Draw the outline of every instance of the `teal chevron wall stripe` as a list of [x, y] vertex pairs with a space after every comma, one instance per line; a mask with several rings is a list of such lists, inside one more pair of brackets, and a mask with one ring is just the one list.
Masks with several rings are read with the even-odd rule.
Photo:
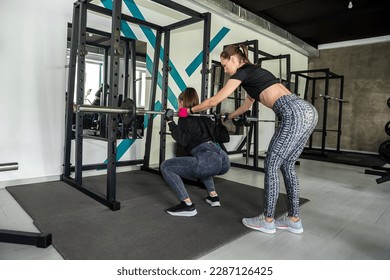
[[[178, 108], [178, 104], [176, 95], [174, 94], [172, 90], [168, 87], [168, 92], [167, 96], [168, 100], [172, 105], [175, 110], [179, 109]], [[147, 70], [151, 73], [152, 73], [153, 67], [153, 62], [148, 55], [146, 58], [146, 64]], [[162, 76], [159, 72], [158, 74], [157, 83], [158, 84], [161, 89], [162, 87]]]
[[[126, 37], [133, 39], [137, 39], [136, 36], [130, 28], [126, 21], [122, 20], [121, 21], [121, 29], [124, 34], [126, 34]], [[112, 0], [101, 0], [101, 2], [104, 6], [106, 8], [112, 10]]]
[[[169, 61], [169, 66], [171, 67], [171, 71], [169, 73], [178, 86], [181, 91], [185, 91], [186, 85], [179, 73], [174, 65], [170, 59]], [[129, 10], [133, 15], [136, 18], [140, 19], [145, 20], [141, 12], [133, 0], [124, 0], [125, 3]], [[152, 30], [151, 29], [147, 27], [141, 26], [140, 28], [144, 33], [150, 44], [155, 48], [155, 45], [156, 37]], [[160, 59], [163, 60], [164, 56], [164, 52], [163, 48], [161, 48], [160, 55]]]
[[[203, 60], [203, 51], [201, 51], [196, 57], [185, 70], [188, 76], [191, 76], [200, 65], [202, 64]], [[229, 28], [223, 27], [214, 37], [210, 42], [210, 52], [217, 46], [230, 30]]]
[[[169, 73], [174, 81], [182, 92], [187, 87], [181, 76], [171, 60], [169, 60], [169, 65], [171, 69]], [[130, 139], [126, 139], [119, 144], [117, 148], [117, 159], [118, 161], [136, 140]], [[125, 4], [134, 17], [139, 19], [146, 20], [133, 0], [124, 0]], [[149, 28], [144, 26], [140, 26], [140, 28], [146, 37], [152, 47], [155, 48], [156, 37], [153, 31]], [[121, 21], [121, 30], [126, 37], [133, 39], [138, 40], [137, 36], [135, 34], [128, 23], [124, 21]], [[174, 109], [178, 109], [177, 97], [169, 86], [167, 96], [168, 100], [172, 105]], [[210, 43], [211, 50], [215, 47], [226, 34], [222, 36], [224, 29], [222, 29], [214, 38]], [[153, 61], [148, 54], [146, 57], [146, 67], [150, 74], [152, 73], [153, 67]], [[101, 2], [105, 8], [112, 10], [112, 0], [101, 0]], [[157, 83], [160, 88], [162, 88], [162, 76], [159, 71], [157, 79]], [[154, 110], [162, 110], [162, 106], [161, 102], [157, 101], [154, 106]], [[163, 59], [164, 52], [163, 48], [160, 48], [159, 56], [162, 61]], [[144, 128], [148, 127], [147, 126], [147, 119], [145, 116]], [[227, 28], [226, 33], [229, 31]], [[195, 71], [196, 66], [193, 71]], [[194, 59], [197, 61], [197, 58]]]

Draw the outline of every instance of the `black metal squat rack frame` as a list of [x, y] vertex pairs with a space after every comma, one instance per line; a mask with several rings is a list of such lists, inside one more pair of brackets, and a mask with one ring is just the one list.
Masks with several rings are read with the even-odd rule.
[[[305, 148], [305, 152], [312, 151], [319, 151], [322, 156], [328, 151], [326, 144], [326, 138], [329, 131], [336, 132], [336, 152], [340, 152], [341, 139], [342, 129], [341, 131], [342, 126], [343, 104], [349, 101], [343, 100], [344, 86], [344, 76], [333, 73], [329, 68], [325, 68], [323, 69], [316, 69], [297, 71], [292, 71], [290, 75], [295, 76], [295, 92], [298, 93], [299, 85], [299, 77], [307, 79], [306, 80], [304, 91], [304, 99], [315, 105], [318, 98], [318, 96], [323, 98], [324, 102], [323, 101], [322, 127], [314, 130], [314, 133], [321, 132], [321, 148], [313, 148], [313, 134], [311, 136], [309, 140], [309, 146]], [[338, 104], [338, 112], [337, 129], [333, 130], [328, 129], [327, 125], [328, 117], [328, 106], [329, 100], [335, 100]], [[329, 95], [330, 81], [333, 80], [339, 80], [339, 92], [337, 97]], [[324, 90], [324, 94], [317, 95], [316, 90], [316, 85], [318, 81], [325, 81]], [[312, 83], [312, 90], [310, 95], [308, 92], [310, 82]], [[310, 76], [310, 74], [318, 75], [314, 77]]]
[[[60, 179], [114, 211], [120, 210], [120, 202], [116, 200], [116, 168], [120, 165], [133, 165], [140, 164], [143, 169], [151, 171], [149, 166], [152, 141], [153, 115], [148, 115], [148, 124], [145, 143], [145, 154], [143, 159], [130, 161], [123, 163], [116, 160], [118, 116], [110, 113], [107, 118], [107, 137], [100, 139], [107, 142], [107, 163], [93, 166], [107, 169], [106, 194], [102, 194], [83, 184], [83, 170], [91, 169], [91, 166], [83, 165], [83, 139], [87, 137], [83, 133], [83, 112], [75, 112], [75, 161], [73, 166], [71, 163], [72, 127], [74, 110], [74, 106], [82, 105], [84, 101], [84, 89], [85, 67], [87, 23], [87, 11], [102, 15], [111, 17], [111, 29], [109, 55], [110, 59], [109, 66], [109, 78], [110, 92], [107, 103], [107, 107], [117, 107], [120, 56], [125, 52], [121, 46], [121, 20], [133, 24], [150, 28], [156, 31], [156, 37], [150, 93], [150, 107], [154, 106], [156, 99], [156, 94], [162, 36], [164, 35], [164, 46], [162, 76], [162, 98], [163, 109], [167, 108], [168, 77], [170, 69], [169, 64], [170, 35], [173, 30], [199, 22], [204, 21], [203, 40], [203, 56], [201, 90], [201, 100], [207, 99], [208, 91], [208, 70], [210, 46], [211, 13], [200, 13], [172, 1], [166, 0], [151, 0], [156, 3], [179, 12], [189, 17], [181, 21], [166, 26], [162, 26], [127, 15], [122, 13], [122, 0], [113, 0], [112, 10], [92, 4], [90, 0], [80, 0], [74, 3], [73, 13], [68, 82], [67, 89], [65, 117], [66, 118], [63, 174]], [[161, 117], [160, 132], [160, 152], [159, 159], [160, 163], [165, 160], [165, 153], [166, 123]], [[134, 56], [134, 47], [130, 47], [130, 53]], [[74, 95], [76, 87], [76, 104], [74, 104]], [[134, 86], [134, 80], [130, 80], [130, 84]], [[131, 59], [131, 63], [135, 64], [135, 59]], [[74, 169], [74, 178], [70, 177]], [[130, 75], [130, 79], [134, 79], [134, 75]], [[76, 68], [78, 77], [76, 82]], [[132, 65], [131, 69], [136, 68]]]

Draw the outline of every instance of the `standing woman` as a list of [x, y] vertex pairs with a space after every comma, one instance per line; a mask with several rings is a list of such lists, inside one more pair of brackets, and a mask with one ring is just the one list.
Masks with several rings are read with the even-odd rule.
[[[294, 233], [303, 233], [302, 223], [299, 217], [299, 185], [295, 167], [295, 163], [303, 150], [308, 139], [317, 124], [318, 116], [316, 109], [308, 102], [291, 93], [273, 74], [266, 70], [249, 62], [248, 57], [248, 51], [245, 45], [230, 45], [223, 50], [220, 56], [220, 60], [225, 72], [231, 76], [224, 87], [214, 96], [205, 100], [200, 104], [179, 112], [179, 116], [184, 117], [190, 113], [200, 112], [216, 106], [230, 95], [241, 85], [248, 94], [241, 106], [227, 116], [230, 120], [246, 112], [256, 100], [260, 102], [267, 107], [272, 109], [281, 121], [270, 142], [264, 164], [265, 175], [264, 182], [264, 209], [260, 215], [252, 218], [243, 218], [242, 221], [244, 225], [255, 230], [271, 234], [276, 233], [276, 228], [289, 230]], [[275, 211], [280, 187], [280, 183], [278, 173], [280, 169], [284, 179], [289, 204], [288, 215], [274, 222]]]
[[[196, 208], [192, 202], [184, 185], [182, 178], [199, 178], [204, 184], [208, 192], [206, 202], [212, 206], [221, 206], [218, 194], [215, 189], [213, 176], [225, 174], [230, 169], [230, 161], [227, 154], [211, 140], [215, 137], [212, 134], [213, 123], [209, 117], [196, 117], [180, 118], [177, 126], [173, 119], [173, 110], [167, 110], [165, 114], [165, 118], [168, 124], [173, 139], [185, 149], [192, 156], [176, 157], [166, 160], [161, 164], [160, 169], [164, 178], [173, 190], [180, 202], [178, 205], [165, 210], [169, 214], [175, 216], [193, 216], [197, 214]], [[199, 98], [195, 88], [188, 88], [178, 96], [179, 108], [195, 106], [199, 104]]]

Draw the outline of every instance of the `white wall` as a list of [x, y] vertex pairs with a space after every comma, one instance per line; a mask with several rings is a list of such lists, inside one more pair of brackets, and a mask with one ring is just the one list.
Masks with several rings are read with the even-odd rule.
[[56, 176], [61, 173], [64, 128], [65, 71], [66, 57], [66, 36], [67, 22], [71, 20], [73, 1], [69, 0], [56, 1], [44, 0], [39, 1], [3, 0], [1, 4], [0, 15], [1, 34], [0, 38], [0, 92], [1, 96], [0, 111], [1, 126], [0, 143], [0, 163], [13, 162], [19, 162], [19, 170], [0, 173], [0, 187], [6, 185], [7, 181]]
[[[74, 0], [41, 1], [2, 0], [0, 15], [1, 33], [0, 40], [0, 92], [1, 96], [0, 111], [1, 123], [0, 146], [0, 163], [19, 162], [19, 170], [0, 173], [0, 188], [10, 185], [48, 180], [57, 180], [62, 172], [64, 132], [64, 113], [66, 82], [66, 38], [67, 24], [72, 18]], [[218, 61], [223, 45], [248, 40], [259, 40], [261, 50], [274, 54], [291, 54], [291, 70], [307, 69], [307, 57], [255, 31], [213, 13], [211, 21], [211, 39], [223, 27], [231, 29], [212, 52], [210, 58]], [[200, 67], [189, 77], [184, 70], [202, 49], [203, 23], [198, 23], [193, 25], [173, 31], [171, 37], [171, 60], [185, 83], [200, 90]], [[182, 15], [147, 0], [140, 0], [136, 2], [137, 7], [147, 21], [165, 25], [186, 18]], [[88, 17], [88, 26], [107, 31], [110, 29], [109, 19], [93, 15]], [[155, 118], [154, 141], [152, 148], [153, 162], [157, 162], [159, 147], [158, 142], [159, 118]], [[260, 129], [260, 149], [265, 149], [273, 130], [266, 125]], [[139, 40], [148, 42], [148, 54], [153, 60], [153, 49], [145, 33], [140, 28], [132, 26], [133, 31]], [[188, 0], [183, 0], [178, 2], [200, 12], [206, 12], [203, 8]], [[176, 96], [180, 93], [180, 88], [171, 76], [169, 86]], [[265, 118], [273, 118], [273, 112], [262, 107], [260, 115]], [[270, 66], [270, 70], [276, 74], [279, 70], [278, 66]], [[140, 149], [132, 147], [129, 152], [139, 154]], [[123, 13], [132, 14], [124, 4]], [[173, 145], [171, 140], [167, 146]], [[168, 156], [173, 153], [170, 149]]]

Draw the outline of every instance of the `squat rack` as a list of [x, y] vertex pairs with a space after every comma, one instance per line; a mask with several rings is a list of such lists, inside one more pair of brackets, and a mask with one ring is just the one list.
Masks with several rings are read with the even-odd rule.
[[[107, 142], [107, 162], [101, 165], [107, 169], [106, 194], [102, 194], [83, 184], [82, 172], [88, 167], [83, 165], [83, 139], [87, 137], [83, 133], [83, 112], [76, 112], [75, 147], [75, 162], [73, 167], [71, 161], [72, 129], [74, 106], [82, 105], [84, 101], [85, 59], [86, 53], [87, 11], [102, 15], [111, 17], [111, 29], [109, 55], [110, 59], [109, 66], [109, 79], [110, 91], [107, 104], [100, 104], [110, 107], [118, 107], [118, 90], [120, 57], [126, 52], [121, 45], [121, 22], [123, 21], [156, 30], [156, 36], [150, 93], [150, 110], [153, 111], [156, 100], [156, 94], [160, 54], [162, 58], [163, 63], [162, 74], [162, 98], [163, 109], [167, 108], [168, 76], [171, 69], [169, 63], [170, 31], [199, 22], [204, 21], [203, 41], [202, 87], [201, 89], [202, 99], [207, 98], [208, 80], [207, 71], [209, 58], [211, 17], [210, 13], [199, 13], [179, 4], [169, 0], [151, 0], [156, 3], [177, 11], [190, 17], [166, 26], [162, 26], [143, 20], [122, 13], [122, 0], [113, 0], [112, 10], [97, 5], [91, 4], [91, 0], [79, 0], [74, 3], [73, 11], [71, 44], [65, 115], [66, 122], [65, 127], [65, 140], [63, 174], [60, 179], [114, 211], [120, 210], [120, 202], [116, 200], [116, 168], [119, 164], [116, 159], [117, 133], [119, 119], [117, 115], [111, 113], [107, 117], [107, 137], [99, 139]], [[144, 160], [127, 161], [126, 165], [142, 164], [143, 169], [149, 170], [153, 122], [153, 115], [148, 115], [148, 124], [146, 135]], [[161, 117], [160, 150], [159, 160], [160, 164], [165, 158], [166, 123]], [[130, 82], [133, 87], [135, 83], [135, 75], [130, 75]], [[164, 49], [162, 53], [161, 44], [164, 34]], [[76, 104], [74, 104], [74, 93], [76, 87]], [[74, 178], [70, 177], [73, 168], [75, 174]], [[131, 61], [135, 63], [133, 50]], [[76, 82], [76, 68], [78, 77]]]
[[[325, 81], [324, 94], [317, 95], [324, 100], [323, 106], [322, 127], [321, 129], [315, 129], [314, 132], [321, 132], [321, 146], [320, 151], [321, 155], [325, 155], [326, 147], [326, 139], [328, 131], [337, 132], [337, 138], [336, 151], [340, 152], [342, 118], [342, 114], [343, 104], [349, 102], [343, 99], [344, 76], [336, 74], [332, 72], [327, 68], [322, 69], [313, 69], [309, 70], [295, 71], [291, 72], [291, 75], [295, 75], [295, 91], [297, 94], [299, 87], [299, 77], [305, 78], [306, 80], [304, 92], [304, 99], [310, 101], [315, 107], [317, 98], [316, 93], [316, 85], [318, 80]], [[338, 114], [337, 129], [331, 130], [327, 128], [327, 118], [328, 104], [329, 100], [336, 101], [338, 102]], [[338, 97], [330, 96], [329, 93], [330, 80], [335, 80], [335, 79], [340, 81], [339, 93]], [[313, 133], [309, 140], [309, 147], [305, 150], [316, 150], [313, 146]], [[312, 82], [312, 90], [311, 95], [309, 98], [308, 90], [310, 82]], [[319, 74], [318, 76], [312, 77], [307, 74]]]

